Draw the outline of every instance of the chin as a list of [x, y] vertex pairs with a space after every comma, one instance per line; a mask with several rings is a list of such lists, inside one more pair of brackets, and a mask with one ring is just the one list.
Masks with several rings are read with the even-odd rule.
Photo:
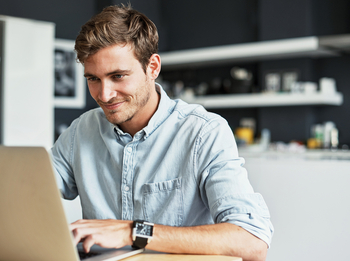
[[118, 125], [124, 122], [125, 121], [123, 121], [116, 119], [108, 117], [107, 116], [107, 120], [111, 123], [115, 125]]
[[127, 117], [124, 119], [122, 119], [118, 117], [118, 118], [111, 116], [110, 117], [106, 116], [107, 120], [111, 123], [115, 125], [119, 125], [126, 122], [131, 120], [132, 118], [133, 117], [127, 118]]

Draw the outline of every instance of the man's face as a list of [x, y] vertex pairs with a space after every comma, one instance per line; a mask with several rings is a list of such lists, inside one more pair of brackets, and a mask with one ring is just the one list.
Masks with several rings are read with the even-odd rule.
[[107, 118], [111, 123], [121, 125], [136, 118], [140, 118], [148, 110], [151, 93], [155, 88], [154, 84], [144, 72], [140, 63], [135, 57], [133, 50], [129, 45], [114, 45], [102, 49], [88, 58], [84, 64], [85, 69], [84, 74], [87, 80], [90, 93], [103, 110]]

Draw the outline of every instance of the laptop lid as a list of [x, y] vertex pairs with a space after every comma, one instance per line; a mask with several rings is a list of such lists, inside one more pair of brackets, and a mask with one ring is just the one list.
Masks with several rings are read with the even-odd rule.
[[[0, 241], [0, 260], [55, 261], [75, 261], [79, 260], [62, 204], [60, 193], [57, 186], [49, 155], [44, 148], [34, 147], [10, 147], [0, 146]], [[130, 249], [129, 254], [122, 251], [124, 256], [129, 256], [143, 251], [133, 251]], [[104, 260], [103, 255], [92, 258], [94, 260]], [[109, 255], [108, 260], [118, 260], [118, 258], [113, 258]]]

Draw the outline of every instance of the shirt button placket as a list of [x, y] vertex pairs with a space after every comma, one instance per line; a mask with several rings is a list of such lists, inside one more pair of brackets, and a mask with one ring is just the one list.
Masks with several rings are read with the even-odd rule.
[[132, 176], [133, 176], [131, 164], [132, 164], [132, 153], [133, 149], [129, 146], [125, 148], [124, 158], [123, 163], [123, 183], [122, 187], [123, 209], [123, 218], [124, 220], [128, 220], [132, 218], [132, 210], [133, 206], [132, 205], [131, 186]]

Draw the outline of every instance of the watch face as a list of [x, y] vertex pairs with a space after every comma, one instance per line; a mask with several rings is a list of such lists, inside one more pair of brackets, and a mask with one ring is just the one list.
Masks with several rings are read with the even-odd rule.
[[152, 234], [153, 226], [148, 225], [140, 223], [136, 223], [136, 227], [135, 225], [136, 230], [136, 234], [139, 235], [148, 236], [152, 236]]

